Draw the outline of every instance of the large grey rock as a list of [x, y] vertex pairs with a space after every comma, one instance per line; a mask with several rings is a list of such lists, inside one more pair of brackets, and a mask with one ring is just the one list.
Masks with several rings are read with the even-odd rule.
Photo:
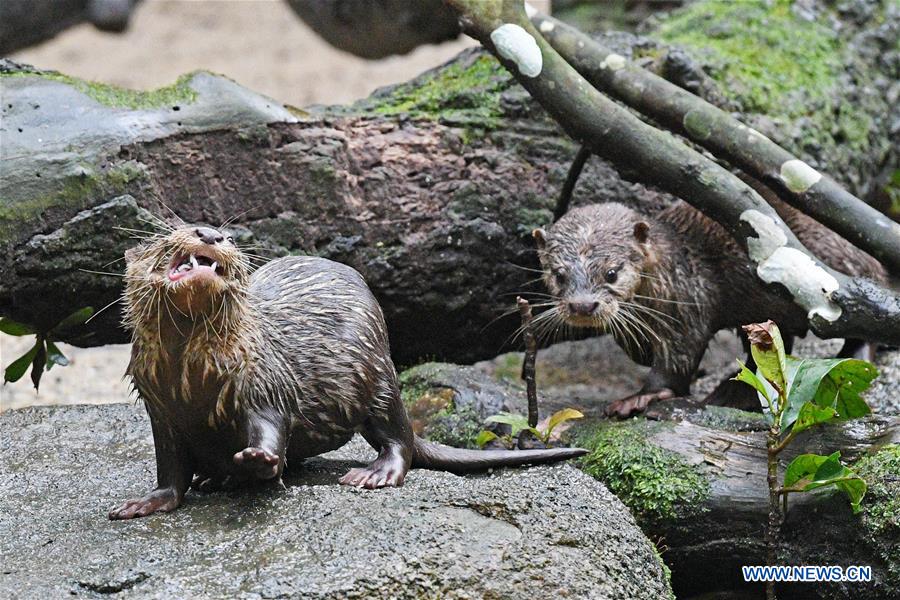
[[11, 410], [2, 415], [0, 526], [0, 553], [3, 557], [0, 594], [4, 598], [93, 597], [114, 593], [119, 597], [233, 597], [500, 598], [519, 597], [662, 598], [670, 595], [666, 574], [651, 543], [644, 537], [623, 505], [599, 483], [566, 464], [463, 477], [428, 471], [413, 471], [403, 488], [364, 492], [337, 485], [337, 478], [373, 453], [358, 439], [340, 451], [310, 461], [286, 482], [288, 489], [206, 495], [189, 494], [186, 504], [174, 513], [126, 522], [108, 522], [105, 511], [124, 497], [145, 492], [154, 482], [154, 467], [150, 428], [141, 406], [119, 405]]

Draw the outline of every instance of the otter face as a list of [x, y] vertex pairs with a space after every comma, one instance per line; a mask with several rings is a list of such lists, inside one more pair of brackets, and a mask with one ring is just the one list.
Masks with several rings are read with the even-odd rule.
[[582, 207], [572, 210], [547, 231], [536, 229], [533, 234], [537, 246], [545, 284], [556, 304], [554, 310], [568, 325], [605, 329], [616, 320], [623, 303], [627, 306], [643, 284], [643, 273], [650, 254], [648, 243], [649, 226], [636, 213], [617, 203]]
[[156, 315], [153, 309], [142, 309], [135, 305], [164, 301], [155, 310], [165, 310], [170, 306], [177, 312], [191, 319], [209, 315], [220, 308], [225, 296], [245, 289], [249, 281], [249, 262], [228, 235], [211, 228], [199, 226], [184, 226], [142, 245], [126, 251], [126, 298], [130, 313], [151, 315], [155, 323]]

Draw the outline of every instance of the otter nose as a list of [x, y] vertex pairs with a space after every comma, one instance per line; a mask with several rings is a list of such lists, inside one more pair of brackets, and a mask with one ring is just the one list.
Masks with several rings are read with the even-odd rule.
[[194, 232], [204, 243], [212, 245], [223, 242], [225, 238], [222, 234], [212, 228], [204, 227], [199, 227], [194, 229]]
[[595, 301], [570, 301], [568, 305], [569, 310], [572, 314], [580, 316], [589, 316], [593, 314], [599, 306], [599, 302]]

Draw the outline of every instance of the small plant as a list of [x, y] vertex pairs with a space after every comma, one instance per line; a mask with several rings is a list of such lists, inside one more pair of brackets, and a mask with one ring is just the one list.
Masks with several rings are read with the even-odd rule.
[[40, 332], [28, 325], [5, 318], [0, 318], [0, 332], [14, 336], [36, 335], [36, 341], [32, 348], [7, 366], [4, 373], [4, 383], [18, 381], [31, 365], [31, 379], [37, 391], [41, 378], [45, 370], [49, 371], [54, 365], [66, 366], [70, 363], [55, 344], [60, 335], [84, 323], [93, 315], [94, 311], [92, 307], [85, 307], [72, 313], [46, 332]]
[[[769, 491], [769, 516], [766, 533], [768, 565], [774, 565], [777, 558], [776, 548], [789, 494], [804, 492], [825, 487], [833, 487], [847, 494], [854, 514], [860, 510], [860, 503], [866, 491], [866, 482], [840, 461], [840, 451], [829, 455], [805, 454], [799, 455], [787, 465], [782, 486], [778, 485], [779, 456], [801, 431], [832, 421], [854, 419], [869, 414], [870, 409], [860, 394], [867, 389], [878, 373], [876, 368], [868, 362], [847, 358], [825, 359], [804, 359], [786, 355], [778, 327], [771, 321], [743, 326], [749, 338], [752, 356], [758, 367], [756, 375], [738, 360], [742, 371], [734, 378], [755, 388], [761, 399], [770, 427], [767, 434], [767, 480]], [[774, 581], [766, 584], [767, 598], [774, 599]]]
[[528, 431], [544, 444], [548, 445], [552, 438], [553, 431], [564, 422], [584, 417], [580, 411], [570, 408], [565, 408], [553, 414], [545, 421], [540, 423], [536, 426], [530, 426], [526, 416], [505, 412], [488, 417], [486, 422], [500, 423], [509, 425], [511, 430], [509, 434], [501, 436], [490, 430], [482, 430], [476, 438], [476, 443], [481, 447], [494, 440], [499, 440], [505, 445], [510, 448], [514, 446], [516, 437], [523, 431]]

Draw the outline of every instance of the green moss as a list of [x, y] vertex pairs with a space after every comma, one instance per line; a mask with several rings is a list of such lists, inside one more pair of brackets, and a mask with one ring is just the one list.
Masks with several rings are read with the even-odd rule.
[[0, 77], [36, 77], [61, 82], [69, 85], [100, 103], [113, 108], [148, 109], [172, 106], [191, 103], [196, 99], [197, 94], [188, 84], [197, 72], [189, 73], [178, 78], [172, 85], [148, 91], [132, 90], [97, 82], [83, 80], [53, 71], [16, 71], [0, 74]]
[[521, 379], [521, 373], [523, 361], [523, 354], [514, 352], [505, 354], [497, 358], [493, 372], [493, 377], [497, 380], [503, 382], [519, 382]]
[[503, 114], [500, 104], [500, 93], [510, 85], [511, 79], [498, 62], [492, 56], [484, 55], [476, 58], [468, 64], [457, 62], [432, 72], [412, 82], [395, 87], [387, 95], [370, 99], [376, 102], [369, 108], [380, 115], [408, 115], [413, 118], [471, 123], [477, 123], [490, 129]]
[[869, 487], [862, 503], [863, 510], [861, 519], [874, 547], [878, 548], [881, 556], [888, 568], [887, 577], [896, 584], [900, 581], [900, 445], [889, 444], [876, 453], [862, 458], [854, 466], [854, 471], [864, 479]]
[[692, 3], [661, 24], [657, 34], [666, 42], [690, 48], [710, 65], [714, 79], [721, 83], [723, 93], [740, 103], [746, 112], [799, 116], [793, 112], [808, 110], [809, 104], [790, 100], [788, 95], [796, 90], [802, 90], [811, 97], [824, 100], [843, 68], [841, 58], [842, 44], [836, 33], [823, 22], [806, 22], [793, 14], [788, 0], [771, 2], [747, 0], [743, 2], [704, 2]]
[[700, 511], [702, 503], [709, 495], [709, 482], [703, 474], [689, 465], [676, 453], [656, 446], [647, 440], [654, 430], [669, 424], [648, 422], [642, 418], [622, 423], [603, 422], [581, 427], [575, 435], [577, 445], [588, 450], [589, 454], [581, 460], [581, 469], [602, 482], [628, 506], [642, 525], [657, 524]]
[[433, 384], [445, 365], [438, 363], [425, 363], [403, 371], [399, 376], [401, 387], [401, 397], [417, 435], [435, 442], [463, 448], [478, 448], [475, 439], [483, 428], [483, 419], [472, 407], [457, 407], [454, 401], [456, 393], [453, 389]]
[[133, 182], [144, 178], [146, 174], [139, 163], [127, 161], [115, 165], [98, 175], [88, 168], [82, 168], [80, 174], [70, 176], [62, 180], [62, 187], [54, 192], [17, 201], [0, 203], [0, 241], [6, 241], [22, 229], [24, 223], [30, 222], [52, 208], [64, 206], [74, 208], [78, 210], [86, 208], [91, 205], [90, 200], [100, 195], [109, 197], [123, 192]]

